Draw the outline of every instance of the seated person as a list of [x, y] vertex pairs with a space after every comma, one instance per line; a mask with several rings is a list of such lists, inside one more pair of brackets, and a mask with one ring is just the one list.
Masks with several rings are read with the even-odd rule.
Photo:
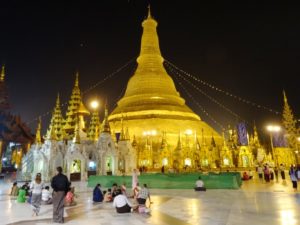
[[49, 190], [49, 186], [46, 186], [42, 191], [42, 204], [52, 204], [52, 195]]
[[195, 191], [206, 191], [206, 188], [204, 186], [204, 182], [202, 181], [200, 175], [197, 181], [196, 180], [195, 189], [194, 187]]
[[113, 205], [116, 209], [117, 213], [130, 213], [131, 211], [132, 205], [129, 201], [125, 195], [123, 195], [121, 190], [119, 188], [116, 193], [118, 193], [117, 194], [113, 201]]
[[111, 195], [112, 193], [112, 199], [115, 199], [113, 198], [117, 196], [117, 192], [118, 186], [115, 182], [112, 186]]
[[17, 186], [17, 182], [14, 182], [12, 187], [10, 195], [13, 196], [18, 196], [19, 187]]
[[122, 195], [123, 193], [126, 197], [127, 196], [126, 187], [126, 183], [124, 182], [121, 186]]
[[29, 196], [29, 193], [30, 187], [28, 182], [24, 182], [26, 183], [22, 186], [22, 190], [23, 188], [26, 192], [26, 196]]
[[74, 200], [75, 194], [74, 196], [74, 191], [75, 191], [74, 187], [71, 187], [67, 193], [64, 199], [64, 206], [72, 206], [76, 205], [76, 202]]
[[26, 191], [25, 190], [21, 188], [22, 189], [19, 189], [18, 193], [17, 202], [20, 203], [25, 203], [26, 201]]
[[111, 189], [108, 189], [106, 193], [104, 193], [104, 202], [112, 202], [113, 201], [111, 191]]
[[97, 203], [98, 202], [102, 202], [103, 200], [103, 194], [100, 188], [102, 186], [98, 183], [94, 189], [93, 192], [93, 202]]
[[242, 180], [249, 180], [249, 176], [247, 172], [246, 171], [243, 173]]
[[141, 190], [138, 192], [137, 197], [137, 202], [141, 205], [145, 205], [147, 199], [148, 197], [150, 202], [150, 193], [147, 187], [147, 184], [144, 184]]

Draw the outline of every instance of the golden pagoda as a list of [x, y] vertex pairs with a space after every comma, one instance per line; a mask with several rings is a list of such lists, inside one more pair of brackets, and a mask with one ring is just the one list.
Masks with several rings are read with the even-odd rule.
[[49, 128], [47, 131], [46, 138], [52, 140], [57, 140], [59, 141], [64, 139], [65, 134], [63, 128], [63, 122], [64, 120], [62, 116], [60, 101], [60, 98], [59, 93], [57, 96], [56, 103], [55, 107], [53, 111], [52, 116], [50, 123]]
[[72, 92], [68, 105], [64, 127], [65, 132], [69, 135], [70, 138], [72, 138], [74, 133], [76, 121], [77, 119], [77, 113], [80, 105], [82, 101], [81, 100], [81, 96], [79, 86], [79, 75], [77, 72], [76, 77], [75, 84], [73, 89]]
[[[124, 126], [128, 127], [130, 133], [135, 136], [139, 148], [142, 153], [145, 149], [150, 158], [152, 153], [159, 151], [160, 145], [163, 136], [167, 137], [168, 148], [170, 149], [172, 157], [168, 158], [168, 166], [172, 168], [174, 159], [181, 154], [177, 146], [178, 140], [178, 134], [187, 130], [191, 131], [191, 135], [194, 133], [199, 133], [203, 128], [206, 139], [210, 138], [212, 133], [218, 143], [222, 143], [222, 137], [214, 130], [204, 122], [185, 104], [185, 100], [179, 94], [172, 79], [167, 73], [163, 65], [164, 60], [160, 51], [158, 35], [156, 31], [157, 21], [152, 18], [149, 6], [147, 18], [142, 22], [143, 32], [141, 43], [140, 55], [137, 59], [138, 66], [135, 72], [128, 82], [125, 94], [118, 102], [116, 107], [109, 116], [109, 122], [113, 131], [120, 132], [122, 128], [121, 120], [123, 120]], [[162, 166], [162, 162], [159, 162], [157, 158], [152, 158], [148, 159], [150, 169], [157, 169]], [[176, 162], [179, 167], [183, 167], [182, 163]], [[141, 165], [141, 161], [139, 158], [137, 167]], [[145, 155], [143, 159], [145, 163]]]

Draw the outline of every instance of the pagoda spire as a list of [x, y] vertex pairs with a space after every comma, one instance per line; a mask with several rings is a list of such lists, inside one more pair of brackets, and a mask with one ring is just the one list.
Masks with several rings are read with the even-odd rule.
[[287, 97], [285, 91], [283, 91], [284, 105], [283, 107], [282, 122], [287, 134], [288, 143], [290, 148], [294, 150], [298, 149], [297, 148], [297, 134], [298, 134], [296, 126], [296, 121], [293, 114], [292, 110], [288, 103]]
[[41, 136], [41, 117], [39, 117], [38, 122], [36, 133], [35, 139], [35, 143], [38, 145], [40, 145], [42, 143]]
[[65, 123], [64, 128], [65, 132], [70, 136], [71, 139], [73, 137], [76, 121], [77, 114], [82, 101], [82, 99], [79, 86], [79, 74], [77, 71], [76, 76], [75, 83], [73, 88], [71, 96], [69, 101], [67, 110]]
[[100, 130], [100, 121], [99, 114], [98, 110], [95, 109], [92, 113], [92, 115], [89, 127], [87, 134], [88, 139], [93, 140], [91, 141], [96, 141], [98, 139]]
[[63, 128], [63, 123], [64, 119], [63, 119], [61, 110], [60, 97], [59, 93], [58, 92], [57, 97], [55, 107], [52, 114], [52, 118], [51, 118], [49, 127], [47, 131], [46, 138], [49, 139], [54, 140], [59, 140], [59, 141], [64, 139], [65, 135]]
[[104, 119], [102, 123], [102, 132], [111, 133], [110, 126], [108, 120], [108, 116], [107, 101], [105, 104], [105, 108]]
[[0, 78], [0, 82], [4, 82], [5, 78], [5, 65], [2, 65], [1, 73]]

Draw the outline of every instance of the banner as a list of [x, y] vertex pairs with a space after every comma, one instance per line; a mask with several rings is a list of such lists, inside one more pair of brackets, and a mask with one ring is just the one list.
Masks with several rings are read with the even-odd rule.
[[246, 124], [243, 122], [242, 122], [237, 125], [238, 139], [238, 145], [245, 146], [249, 145], [248, 144], [248, 137], [247, 133]]
[[286, 136], [285, 132], [276, 132], [275, 134], [275, 132], [271, 134], [272, 136], [273, 143], [273, 147], [288, 147], [287, 139]]

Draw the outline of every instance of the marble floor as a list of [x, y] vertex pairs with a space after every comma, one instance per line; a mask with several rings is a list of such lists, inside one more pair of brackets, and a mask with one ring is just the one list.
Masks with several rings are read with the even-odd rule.
[[[291, 182], [282, 183], [282, 182], [263, 183], [256, 180], [244, 182], [241, 189], [237, 190], [209, 190], [206, 192], [196, 192], [192, 190], [165, 190], [151, 189], [152, 198], [153, 204], [150, 205], [151, 210], [151, 214], [144, 214], [132, 213], [125, 215], [120, 215], [116, 213], [111, 203], [93, 204], [91, 200], [91, 189], [86, 187], [86, 182], [73, 183], [76, 188], [78, 204], [73, 207], [65, 208], [65, 224], [85, 224], [92, 225], [96, 224], [111, 225], [137, 225], [154, 224], [165, 225], [167, 224], [174, 225], [257, 225], [262, 224], [267, 225], [271, 224], [278, 225], [293, 225], [300, 224], [300, 192], [294, 192], [291, 187]], [[29, 203], [18, 203], [8, 195], [11, 184], [3, 182], [0, 185], [0, 224], [17, 224], [21, 225], [30, 224], [52, 224], [52, 205], [42, 206], [39, 217], [32, 217], [32, 212]]]

